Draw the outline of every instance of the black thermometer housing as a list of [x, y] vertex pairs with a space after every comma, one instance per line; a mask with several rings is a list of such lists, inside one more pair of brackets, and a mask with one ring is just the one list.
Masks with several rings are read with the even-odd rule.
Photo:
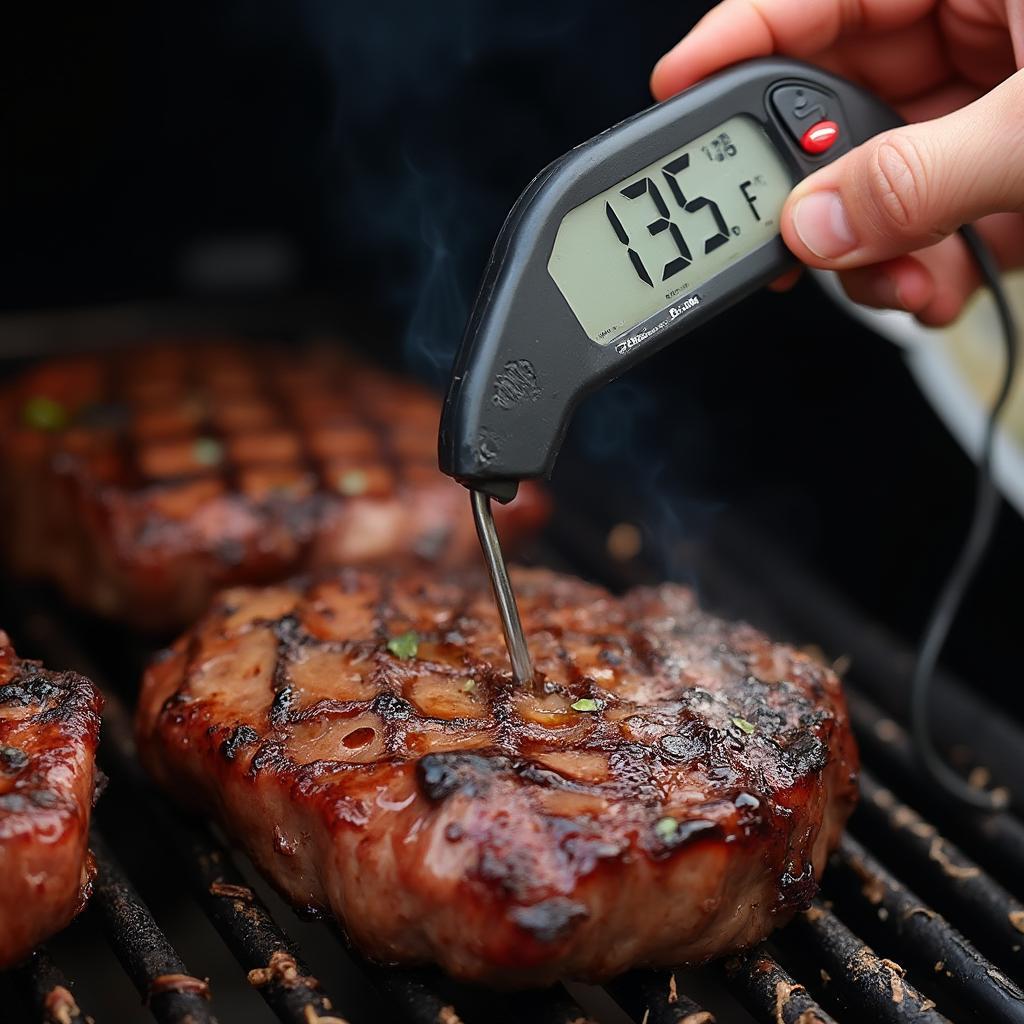
[[[773, 222], [755, 205], [758, 175], [740, 183], [752, 226], [767, 236], [755, 246], [734, 257], [739, 226], [728, 226], [715, 201], [684, 196], [690, 157], [684, 153], [660, 167], [660, 185], [651, 177], [633, 177], [729, 122], [746, 121], [774, 153], [773, 161], [789, 175], [785, 188], [879, 132], [900, 124], [900, 118], [880, 100], [845, 80], [798, 61], [768, 58], [744, 62], [632, 117], [570, 151], [538, 174], [515, 203], [493, 248], [456, 361], [443, 412], [439, 440], [440, 468], [464, 484], [505, 502], [515, 495], [519, 479], [549, 476], [574, 409], [585, 396], [784, 272], [795, 263]], [[556, 240], [567, 214], [618, 185], [624, 202], [639, 197], [652, 205], [644, 239], [655, 236], [664, 253], [672, 242], [686, 258], [650, 267], [631, 246], [630, 235], [610, 203], [593, 207], [610, 246], [608, 256], [650, 288], [656, 308], [635, 322], [612, 318], [602, 331], [572, 306], [553, 274]], [[729, 134], [723, 133], [698, 148], [711, 163], [702, 173], [715, 175], [729, 167]], [[714, 273], [704, 279], [689, 273], [713, 246], [720, 247]], [[594, 259], [593, 231], [577, 247], [586, 259]], [[669, 301], [659, 300], [676, 280], [680, 286]], [[699, 213], [703, 227], [696, 235], [689, 229]]]

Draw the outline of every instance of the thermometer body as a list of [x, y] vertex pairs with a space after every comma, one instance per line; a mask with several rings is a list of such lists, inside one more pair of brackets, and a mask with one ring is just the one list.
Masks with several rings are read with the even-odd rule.
[[540, 173], [513, 206], [491, 254], [455, 365], [442, 417], [439, 445], [440, 468], [466, 485], [503, 501], [512, 498], [520, 479], [549, 476], [574, 408], [585, 396], [776, 277], [794, 263], [779, 234], [779, 213], [795, 182], [875, 134], [901, 123], [891, 108], [851, 83], [800, 62], [771, 58], [740, 64], [628, 119], [569, 152]]

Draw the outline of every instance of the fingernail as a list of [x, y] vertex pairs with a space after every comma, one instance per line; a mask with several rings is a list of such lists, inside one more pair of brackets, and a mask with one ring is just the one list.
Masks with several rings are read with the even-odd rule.
[[793, 211], [793, 226], [800, 239], [809, 250], [821, 259], [834, 259], [851, 251], [857, 246], [857, 240], [849, 223], [840, 194], [835, 191], [819, 191], [799, 199]]

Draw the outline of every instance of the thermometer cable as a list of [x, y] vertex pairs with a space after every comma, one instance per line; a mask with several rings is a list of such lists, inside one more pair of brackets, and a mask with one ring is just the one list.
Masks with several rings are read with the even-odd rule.
[[974, 506], [966, 539], [941, 589], [925, 624], [910, 682], [910, 723], [916, 754], [927, 775], [946, 792], [962, 803], [981, 811], [997, 811], [1005, 808], [1009, 800], [1005, 790], [987, 790], [973, 786], [949, 765], [937, 748], [930, 726], [930, 714], [937, 663], [968, 589], [975, 577], [994, 537], [1002, 497], [993, 475], [993, 457], [999, 419], [1010, 397], [1018, 361], [1018, 328], [995, 259], [972, 227], [964, 226], [959, 232], [994, 298], [1004, 350], [1002, 375], [997, 393], [987, 415], [977, 463], [977, 479]]

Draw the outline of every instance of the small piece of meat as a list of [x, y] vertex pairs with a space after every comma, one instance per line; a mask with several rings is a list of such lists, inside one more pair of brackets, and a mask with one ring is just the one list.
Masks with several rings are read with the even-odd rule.
[[[439, 472], [435, 452], [440, 403], [419, 386], [366, 365], [337, 350], [223, 345], [154, 348], [41, 363], [16, 380], [0, 396], [0, 508], [5, 513], [7, 558], [20, 574], [51, 579], [78, 605], [151, 631], [183, 626], [195, 620], [216, 590], [228, 585], [271, 582], [314, 567], [404, 558], [415, 564], [461, 565], [479, 558], [466, 490]], [[547, 502], [538, 485], [529, 484], [511, 506], [497, 510], [504, 541], [511, 546], [536, 532], [546, 519]]]
[[476, 574], [381, 573], [351, 569], [263, 589], [234, 589], [218, 596], [207, 616], [148, 668], [136, 722], [140, 753], [150, 773], [183, 803], [218, 819], [287, 898], [303, 908], [331, 910], [364, 952], [382, 962], [437, 962], [455, 976], [505, 987], [545, 985], [558, 978], [602, 979], [634, 966], [694, 963], [757, 942], [808, 902], [856, 799], [858, 759], [838, 678], [807, 655], [701, 612], [689, 590], [670, 584], [614, 597], [598, 587], [542, 570], [512, 574], [538, 674], [531, 690], [514, 686], [488, 583]]
[[5, 634], [0, 630], [0, 969], [16, 964], [40, 942], [67, 925], [88, 900], [94, 869], [87, 847], [89, 823], [95, 790], [95, 754], [100, 728], [101, 695], [89, 680], [72, 672], [50, 672], [34, 661], [20, 661]]

